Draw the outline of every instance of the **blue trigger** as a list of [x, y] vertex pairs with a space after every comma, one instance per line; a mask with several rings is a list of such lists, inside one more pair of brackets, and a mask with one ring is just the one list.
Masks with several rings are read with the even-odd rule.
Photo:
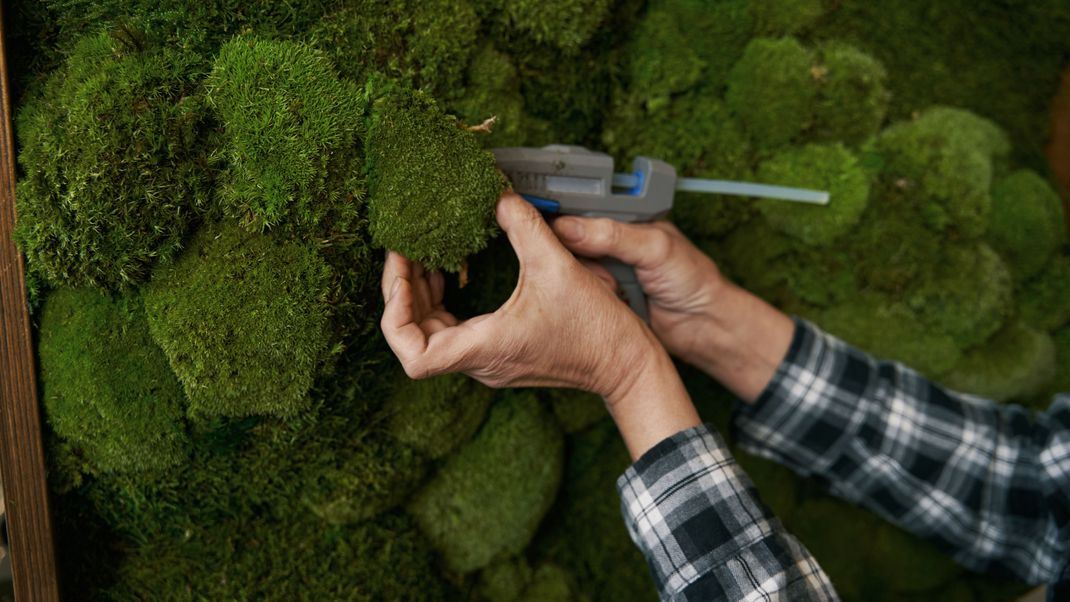
[[635, 185], [629, 190], [627, 194], [633, 196], [639, 196], [642, 194], [645, 177], [644, 172], [640, 170], [634, 173], [635, 181]]
[[540, 211], [546, 213], [551, 213], [555, 214], [560, 212], [560, 203], [557, 201], [527, 194], [521, 194], [522, 197]]

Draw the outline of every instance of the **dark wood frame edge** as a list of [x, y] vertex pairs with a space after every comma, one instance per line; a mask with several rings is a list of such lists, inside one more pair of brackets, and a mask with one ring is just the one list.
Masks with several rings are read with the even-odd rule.
[[10, 83], [5, 46], [3, 14], [0, 10], [0, 156], [0, 477], [3, 483], [11, 565], [16, 601], [52, 602], [59, 600], [59, 587], [53, 526], [49, 503], [34, 355], [22, 260], [12, 238], [15, 219], [15, 185], [16, 175]]

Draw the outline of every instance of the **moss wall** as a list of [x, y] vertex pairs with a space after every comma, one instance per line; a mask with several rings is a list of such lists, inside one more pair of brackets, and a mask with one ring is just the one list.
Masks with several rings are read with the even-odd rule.
[[[504, 185], [486, 147], [561, 142], [606, 149], [622, 161], [644, 153], [672, 162], [684, 174], [830, 189], [828, 208], [680, 194], [671, 217], [737, 281], [778, 304], [881, 356], [901, 360], [955, 388], [1042, 408], [1052, 391], [1070, 389], [1070, 256], [1061, 205], [1041, 160], [1050, 100], [1070, 52], [1070, 7], [1058, 0], [967, 2], [828, 0], [303, 0], [295, 1], [17, 0], [6, 5], [17, 82], [18, 243], [26, 255], [67, 596], [78, 599], [650, 600], [655, 594], [643, 560], [624, 532], [613, 485], [629, 458], [597, 398], [574, 391], [492, 391], [456, 375], [415, 383], [404, 377], [378, 332], [382, 246], [468, 279], [451, 276], [447, 304], [462, 316], [492, 310], [512, 292], [517, 262], [493, 225], [493, 205]], [[825, 495], [819, 485], [740, 453], [765, 500], [810, 547], [847, 600], [1001, 600], [1021, 590], [1020, 584], [965, 573], [933, 547]], [[684, 367], [684, 377], [704, 417], [727, 433], [732, 398], [705, 377]], [[496, 115], [491, 133], [475, 127]]]

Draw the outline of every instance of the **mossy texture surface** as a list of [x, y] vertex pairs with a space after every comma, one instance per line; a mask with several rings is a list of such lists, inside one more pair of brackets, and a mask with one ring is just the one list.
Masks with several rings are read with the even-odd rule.
[[[26, 255], [29, 296], [38, 327], [41, 386], [67, 590], [96, 599], [647, 600], [655, 595], [648, 570], [622, 525], [614, 483], [630, 459], [600, 399], [566, 389], [495, 393], [461, 376], [409, 382], [378, 332], [383, 247], [447, 272], [446, 306], [463, 318], [496, 310], [514, 292], [519, 266], [507, 240], [495, 236], [494, 203], [506, 185], [486, 148], [510, 145], [579, 144], [608, 152], [624, 167], [640, 154], [670, 162], [682, 176], [752, 180], [829, 190], [827, 207], [680, 193], [669, 217], [731, 277], [768, 300], [883, 358], [899, 360], [954, 388], [1039, 408], [1070, 385], [1070, 263], [1063, 211], [1042, 160], [1050, 101], [1070, 48], [1070, 10], [1062, 0], [1005, 3], [980, 10], [967, 0], [874, 2], [858, 0], [582, 0], [578, 1], [420, 0], [15, 0], [6, 6], [18, 141], [17, 242]], [[816, 555], [845, 600], [1001, 600], [1015, 597], [1017, 584], [960, 572], [940, 552], [826, 496], [821, 487], [762, 460], [739, 455], [761, 496]], [[704, 418], [727, 430], [733, 398], [695, 370], [684, 378]]]

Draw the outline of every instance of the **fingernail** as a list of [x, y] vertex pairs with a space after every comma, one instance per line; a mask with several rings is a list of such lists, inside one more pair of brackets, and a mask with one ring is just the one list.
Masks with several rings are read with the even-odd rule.
[[401, 285], [401, 280], [400, 276], [395, 277], [393, 284], [392, 284], [388, 298], [386, 300], [387, 304], [393, 298], [399, 289]]
[[564, 239], [571, 242], [577, 242], [583, 238], [584, 232], [584, 226], [579, 220], [570, 218], [559, 218], [555, 224], [555, 228], [559, 236]]

